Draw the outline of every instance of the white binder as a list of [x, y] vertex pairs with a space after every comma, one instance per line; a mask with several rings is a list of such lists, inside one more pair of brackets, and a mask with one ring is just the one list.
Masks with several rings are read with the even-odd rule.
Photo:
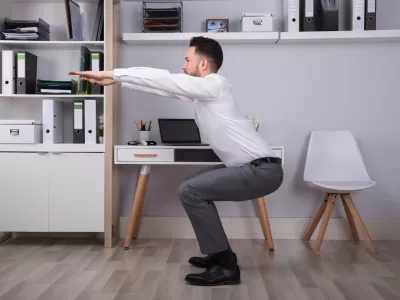
[[285, 0], [284, 3], [284, 21], [285, 31], [288, 32], [299, 32], [300, 26], [300, 0]]
[[85, 100], [84, 107], [85, 136], [85, 144], [96, 144], [97, 142], [97, 132], [96, 111], [96, 100]]
[[43, 102], [43, 144], [49, 144], [64, 143], [64, 121], [63, 102], [59, 100], [45, 99]]
[[2, 94], [5, 95], [10, 95], [15, 94], [15, 54], [13, 50], [3, 50], [2, 53]]
[[351, 26], [353, 31], [360, 31], [365, 30], [365, 26], [364, 21], [365, 23], [365, 0], [352, 0], [351, 9]]

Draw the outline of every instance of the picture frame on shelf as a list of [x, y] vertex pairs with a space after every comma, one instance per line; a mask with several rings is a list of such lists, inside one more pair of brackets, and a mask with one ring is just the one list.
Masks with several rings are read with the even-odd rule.
[[221, 32], [229, 32], [229, 19], [226, 19], [222, 18], [220, 19], [206, 19], [206, 32], [216, 32], [214, 33]]

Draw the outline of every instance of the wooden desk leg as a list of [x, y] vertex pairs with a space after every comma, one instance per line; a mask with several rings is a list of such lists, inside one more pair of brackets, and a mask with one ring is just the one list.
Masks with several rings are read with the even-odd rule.
[[259, 218], [261, 226], [264, 236], [267, 241], [268, 246], [270, 251], [274, 251], [274, 245], [271, 232], [269, 220], [265, 203], [264, 198], [261, 197], [256, 199], [258, 207], [259, 214]]
[[150, 171], [150, 165], [142, 165], [141, 169], [137, 184], [134, 201], [133, 203], [127, 231], [125, 238], [124, 249], [128, 250], [131, 244], [132, 238], [137, 236], [139, 230], [142, 213], [143, 209], [144, 201], [146, 195], [147, 187]]

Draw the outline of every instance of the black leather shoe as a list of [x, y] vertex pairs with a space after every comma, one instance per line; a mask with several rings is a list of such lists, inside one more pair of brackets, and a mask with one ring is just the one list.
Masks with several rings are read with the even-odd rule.
[[204, 272], [199, 274], [189, 274], [185, 277], [185, 281], [191, 284], [196, 285], [206, 286], [229, 285], [233, 285], [240, 284], [240, 269], [238, 265], [233, 269], [227, 269], [219, 265], [217, 265], [208, 269]]
[[[196, 267], [203, 268], [210, 268], [216, 265], [218, 265], [218, 261], [219, 262], [216, 256], [217, 255], [210, 254], [212, 255], [208, 255], [205, 257], [191, 257], [188, 262], [194, 266]], [[235, 253], [233, 252], [232, 252], [236, 265], [237, 263], [237, 257]]]

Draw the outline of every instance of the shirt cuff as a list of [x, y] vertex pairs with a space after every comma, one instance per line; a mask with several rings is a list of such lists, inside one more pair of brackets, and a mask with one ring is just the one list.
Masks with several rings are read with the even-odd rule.
[[119, 77], [123, 74], [121, 74], [122, 69], [114, 69], [113, 74], [113, 80], [116, 81], [121, 81]]

